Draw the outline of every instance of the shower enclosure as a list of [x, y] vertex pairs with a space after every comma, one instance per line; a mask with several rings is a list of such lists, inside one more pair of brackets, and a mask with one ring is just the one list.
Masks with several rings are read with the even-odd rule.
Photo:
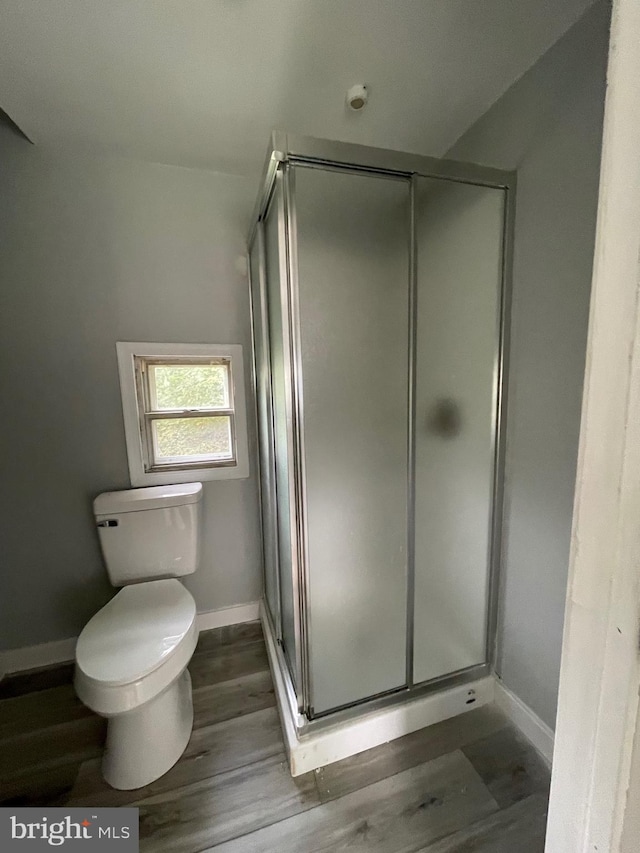
[[305, 727], [390, 703], [477, 678], [491, 668], [495, 629], [501, 510], [505, 361], [507, 338], [509, 252], [515, 188], [513, 174], [480, 166], [274, 133], [250, 234], [249, 251], [259, 441], [266, 621], [277, 646], [277, 660], [298, 725]]

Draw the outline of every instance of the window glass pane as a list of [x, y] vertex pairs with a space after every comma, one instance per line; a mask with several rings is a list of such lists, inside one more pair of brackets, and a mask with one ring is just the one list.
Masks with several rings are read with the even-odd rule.
[[149, 365], [149, 375], [152, 407], [158, 409], [229, 408], [228, 377], [228, 367], [224, 364], [202, 364], [200, 365]]
[[173, 461], [195, 461], [204, 459], [215, 460], [233, 459], [230, 418], [226, 416], [161, 419], [152, 421], [155, 462], [166, 463]]

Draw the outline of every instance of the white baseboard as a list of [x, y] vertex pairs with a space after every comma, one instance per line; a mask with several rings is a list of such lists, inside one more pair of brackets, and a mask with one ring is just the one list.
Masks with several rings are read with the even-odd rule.
[[[291, 774], [297, 776], [452, 717], [493, 702], [495, 681], [491, 675], [473, 682], [426, 695], [379, 710], [365, 713], [360, 717], [341, 722], [321, 730], [298, 736], [296, 722], [287, 699], [286, 686], [279, 667], [276, 646], [263, 613], [263, 626], [290, 766]], [[468, 706], [469, 694], [473, 693], [474, 703]]]
[[258, 620], [259, 616], [260, 602], [249, 602], [249, 603], [237, 605], [226, 608], [198, 613], [196, 619], [197, 626], [199, 631], [211, 630], [211, 629]]
[[511, 721], [534, 746], [550, 766], [552, 762], [554, 746], [554, 731], [546, 724], [523, 702], [514, 694], [496, 677], [495, 692], [495, 703]]
[[[74, 661], [75, 655], [76, 637], [66, 639], [7, 651], [0, 653], [0, 679], [8, 674]], [[215, 628], [257, 620], [259, 616], [259, 602], [252, 602], [222, 609], [197, 613], [196, 622], [199, 631], [208, 630]]]

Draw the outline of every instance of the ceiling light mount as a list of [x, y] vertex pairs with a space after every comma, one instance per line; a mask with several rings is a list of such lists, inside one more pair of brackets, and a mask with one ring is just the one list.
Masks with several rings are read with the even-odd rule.
[[355, 84], [346, 92], [346, 104], [348, 109], [355, 112], [362, 112], [368, 101], [368, 90], [365, 84]]

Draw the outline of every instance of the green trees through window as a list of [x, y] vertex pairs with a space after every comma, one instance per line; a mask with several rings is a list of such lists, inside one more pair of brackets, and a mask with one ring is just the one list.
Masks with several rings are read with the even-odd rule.
[[155, 435], [156, 455], [159, 461], [170, 458], [212, 456], [223, 459], [231, 457], [230, 420], [228, 416], [218, 417], [155, 420], [153, 423]]
[[232, 458], [231, 419], [227, 413], [216, 416], [213, 410], [229, 409], [229, 368], [227, 364], [148, 364], [149, 394], [152, 412], [186, 410], [207, 412], [206, 416], [200, 417], [153, 419], [152, 426], [154, 453], [157, 462], [179, 458], [183, 459], [208, 457], [222, 460]]

